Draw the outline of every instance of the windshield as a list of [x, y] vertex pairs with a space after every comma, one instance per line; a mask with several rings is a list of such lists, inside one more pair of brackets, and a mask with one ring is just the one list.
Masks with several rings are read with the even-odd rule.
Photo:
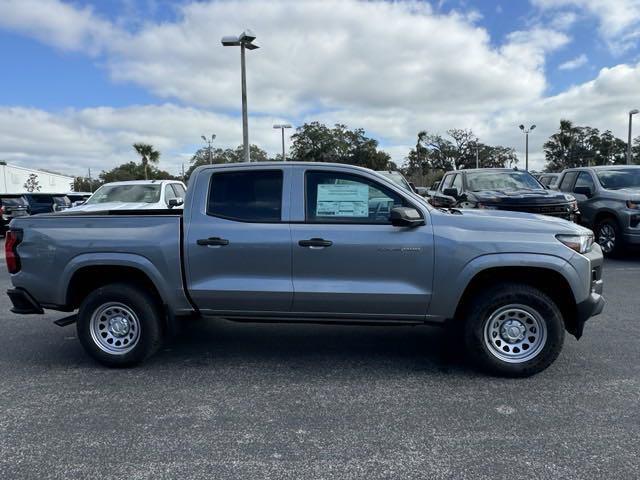
[[396, 172], [385, 171], [381, 171], [377, 173], [379, 173], [403, 188], [408, 191], [413, 192], [413, 190], [405, 178], [400, 173]]
[[495, 172], [487, 171], [481, 172], [471, 172], [467, 174], [468, 190], [474, 191], [493, 190], [513, 190], [524, 189], [541, 190], [545, 188], [528, 172], [518, 171], [499, 171]]
[[606, 189], [616, 190], [626, 188], [640, 188], [640, 168], [627, 168], [625, 169], [597, 170], [597, 176], [602, 186]]
[[161, 192], [161, 184], [147, 184], [143, 185], [137, 184], [131, 185], [107, 185], [100, 187], [85, 204], [97, 204], [110, 202], [133, 203], [155, 203], [159, 201]]

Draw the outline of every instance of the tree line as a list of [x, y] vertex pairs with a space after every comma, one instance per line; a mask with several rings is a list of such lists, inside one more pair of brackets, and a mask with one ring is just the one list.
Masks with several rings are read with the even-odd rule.
[[[398, 170], [418, 185], [428, 185], [440, 179], [445, 171], [478, 167], [486, 168], [518, 166], [519, 160], [513, 148], [500, 145], [490, 145], [482, 141], [469, 129], [451, 129], [442, 134], [435, 132], [421, 131], [417, 133], [415, 147], [411, 148], [400, 167], [393, 162], [390, 155], [379, 147], [379, 141], [367, 136], [362, 128], [351, 129], [342, 123], [329, 126], [313, 120], [298, 127], [291, 138], [292, 142], [287, 160], [345, 163], [378, 170]], [[627, 143], [616, 137], [608, 130], [601, 132], [596, 128], [574, 125], [571, 121], [562, 119], [558, 130], [544, 143], [545, 171], [555, 172], [576, 166], [626, 164]], [[76, 177], [75, 186], [76, 191], [92, 191], [104, 183], [129, 180], [150, 179], [180, 179], [186, 181], [197, 167], [211, 163], [216, 164], [243, 162], [243, 147], [229, 148], [202, 147], [193, 154], [183, 178], [158, 168], [161, 155], [152, 145], [137, 143], [132, 146], [140, 158], [139, 162], [131, 161], [100, 173], [97, 178]], [[251, 144], [250, 156], [253, 161], [282, 161], [281, 153], [271, 158], [261, 147]], [[633, 162], [640, 165], [640, 135], [633, 142]]]

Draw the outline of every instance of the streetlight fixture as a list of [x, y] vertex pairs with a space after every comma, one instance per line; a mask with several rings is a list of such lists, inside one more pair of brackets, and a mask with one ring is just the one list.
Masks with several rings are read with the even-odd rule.
[[248, 131], [247, 98], [246, 85], [245, 48], [251, 51], [260, 47], [252, 42], [257, 38], [252, 31], [247, 29], [238, 36], [224, 36], [221, 40], [222, 45], [226, 47], [231, 46], [240, 46], [241, 54], [241, 71], [242, 93], [242, 111], [243, 133], [243, 139], [244, 159], [246, 162], [250, 162]]
[[200, 137], [202, 138], [204, 142], [208, 144], [208, 148], [207, 146], [208, 152], [209, 164], [213, 164], [212, 157], [212, 144], [216, 137], [216, 135], [212, 134], [210, 139], [208, 139], [203, 135]]
[[293, 127], [289, 124], [277, 124], [272, 126], [275, 129], [281, 129], [282, 139], [282, 157], [283, 161], [286, 161], [285, 151], [285, 147], [284, 130], [292, 128]]
[[535, 129], [537, 125], [532, 125], [527, 129], [525, 129], [524, 125], [521, 124], [519, 127], [525, 134], [526, 139], [525, 144], [525, 170], [529, 171], [528, 170], [528, 139], [529, 133]]
[[627, 166], [631, 164], [632, 156], [632, 116], [636, 114], [640, 113], [640, 110], [636, 109], [633, 109], [629, 111], [629, 117], [628, 140], [627, 162]]

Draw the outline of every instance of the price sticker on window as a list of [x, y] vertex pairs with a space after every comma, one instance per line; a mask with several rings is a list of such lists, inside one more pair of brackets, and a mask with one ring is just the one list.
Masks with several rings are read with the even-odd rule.
[[316, 216], [331, 217], [345, 217], [364, 218], [368, 217], [369, 191], [368, 185], [358, 184], [319, 184], [317, 187], [317, 193]]

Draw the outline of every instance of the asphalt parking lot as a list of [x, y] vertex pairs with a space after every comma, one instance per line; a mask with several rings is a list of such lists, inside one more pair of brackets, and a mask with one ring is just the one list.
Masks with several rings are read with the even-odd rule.
[[[110, 370], [97, 365], [85, 355], [75, 336], [75, 326], [60, 328], [51, 322], [63, 315], [21, 316], [10, 314], [8, 297], [0, 294], [0, 478], [132, 478], [291, 478], [458, 478], [638, 478], [640, 466], [640, 256], [605, 262], [606, 313], [591, 320], [581, 341], [568, 336], [560, 359], [541, 375], [519, 381], [487, 377], [458, 360], [457, 344], [445, 342], [441, 330], [427, 327], [367, 327], [239, 324], [224, 322], [193, 322], [179, 338], [138, 369]], [[0, 291], [9, 287], [8, 273], [1, 267]]]

